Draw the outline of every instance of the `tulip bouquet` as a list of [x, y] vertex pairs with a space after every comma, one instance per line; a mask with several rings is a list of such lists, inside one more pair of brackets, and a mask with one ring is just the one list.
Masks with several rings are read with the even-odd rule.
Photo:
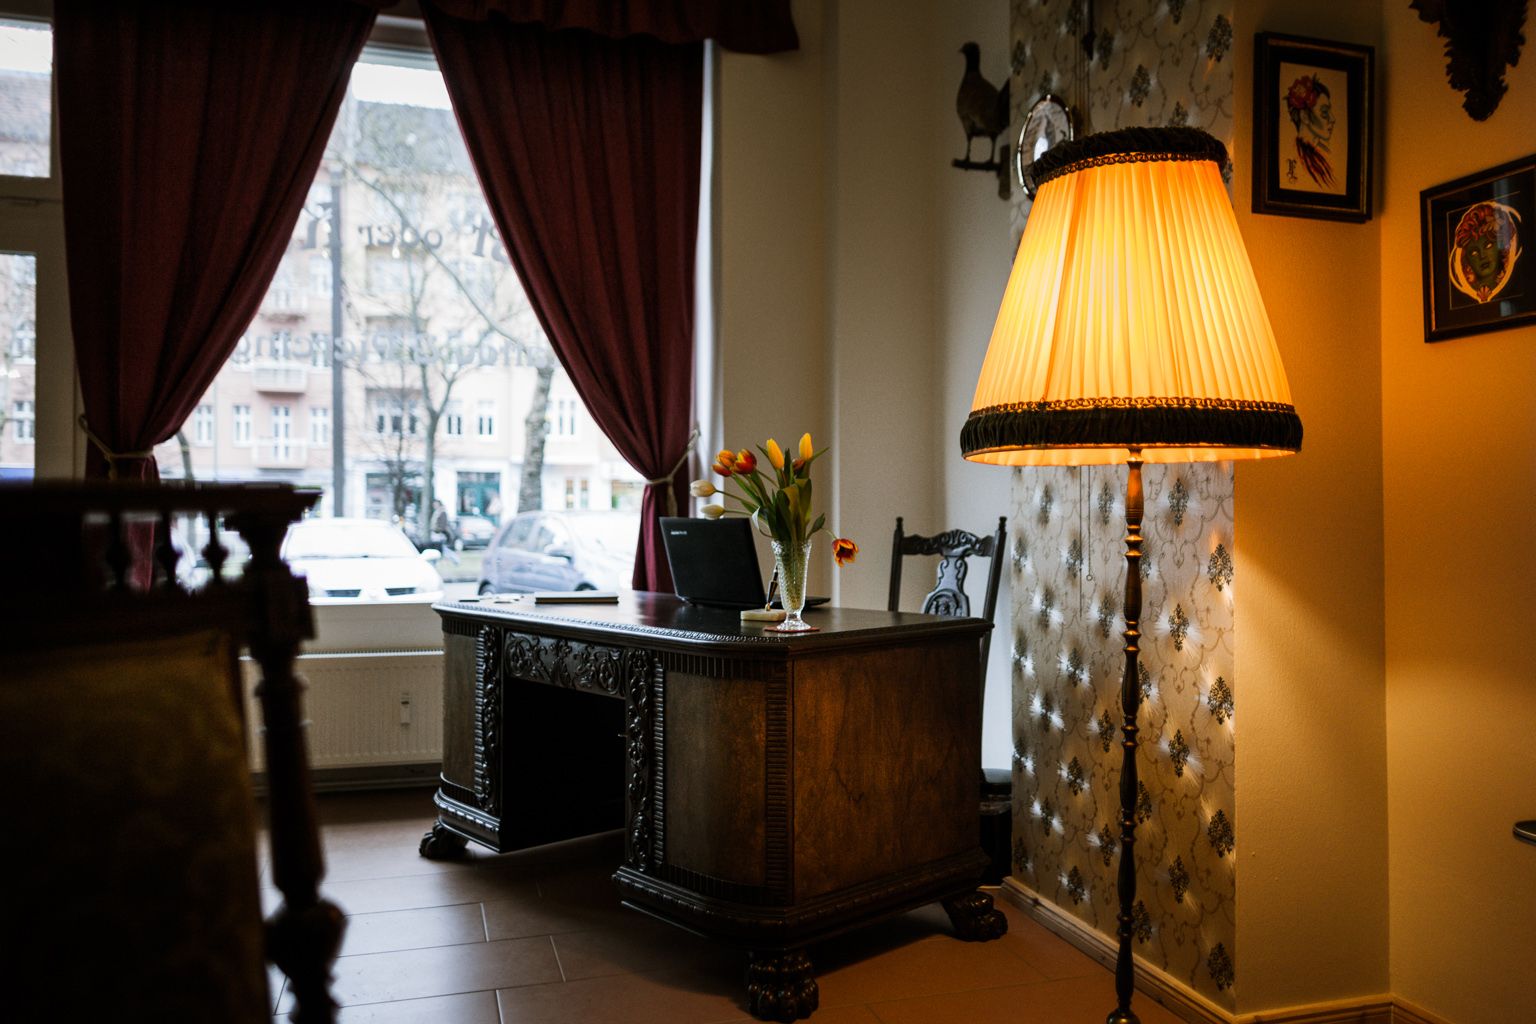
[[[701, 511], [708, 518], [736, 515], [749, 516], [755, 528], [773, 541], [777, 578], [788, 619], [777, 629], [788, 632], [814, 629], [800, 619], [805, 597], [804, 586], [809, 553], [813, 536], [826, 528], [826, 514], [813, 515], [811, 465], [827, 450], [816, 451], [808, 433], [801, 436], [797, 458], [790, 460], [773, 438], [760, 447], [772, 473], [764, 471], [752, 450], [720, 450], [712, 471], [736, 484], [740, 493], [719, 487], [707, 480], [694, 481], [689, 491], [696, 497], [709, 498], [718, 495], [735, 505], [706, 504]], [[831, 546], [838, 566], [853, 561], [859, 549], [855, 543], [847, 538], [835, 537]]]

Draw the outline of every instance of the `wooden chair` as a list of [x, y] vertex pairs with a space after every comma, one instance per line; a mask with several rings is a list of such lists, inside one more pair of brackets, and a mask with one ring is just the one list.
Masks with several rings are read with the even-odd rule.
[[[897, 612], [900, 600], [903, 559], [908, 556], [938, 557], [936, 586], [925, 596], [920, 610], [928, 615], [971, 616], [971, 602], [965, 590], [970, 558], [985, 558], [990, 561], [980, 617], [993, 620], [1006, 542], [1006, 517], [999, 517], [996, 533], [985, 538], [959, 529], [932, 536], [906, 535], [902, 517], [897, 518], [893, 539], [888, 610]], [[981, 840], [992, 860], [982, 881], [997, 884], [1009, 873], [1009, 847], [1011, 827], [1011, 771], [1007, 769], [981, 769]], [[985, 702], [986, 672], [990, 643], [990, 633], [981, 640], [981, 683], [983, 707]]]
[[[334, 1019], [328, 980], [345, 920], [318, 892], [323, 868], [293, 659], [312, 626], [305, 588], [277, 554], [286, 530], [318, 497], [286, 486], [151, 486], [104, 483], [39, 483], [0, 487], [0, 532], [8, 551], [0, 573], [0, 643], [6, 666], [0, 677], [0, 773], [7, 781], [7, 827], [0, 839], [0, 868], [9, 892], [0, 941], [7, 949], [6, 1012], [19, 1020], [61, 1019], [271, 1021], [267, 958], [287, 975], [296, 1000], [293, 1020], [322, 1023]], [[236, 660], [243, 646], [261, 667], [260, 702], [267, 767], [271, 875], [283, 903], [266, 923], [261, 916], [255, 818]], [[174, 525], [189, 514], [207, 523], [207, 585], [190, 591], [179, 580]], [[251, 553], [242, 575], [225, 580], [221, 529], [238, 531]]]
[[[996, 533], [984, 538], [962, 530], [951, 530], [933, 537], [904, 534], [903, 517], [897, 517], [893, 541], [888, 610], [899, 611], [903, 557], [912, 556], [935, 556], [939, 557], [936, 585], [924, 598], [920, 611], [926, 614], [957, 616], [971, 616], [971, 602], [965, 590], [969, 558], [988, 558], [990, 562], [980, 617], [990, 621], [994, 616], [1002, 563], [1002, 554], [1006, 545], [1006, 517], [999, 517]], [[990, 639], [990, 633], [982, 642], [981, 658], [983, 696]]]

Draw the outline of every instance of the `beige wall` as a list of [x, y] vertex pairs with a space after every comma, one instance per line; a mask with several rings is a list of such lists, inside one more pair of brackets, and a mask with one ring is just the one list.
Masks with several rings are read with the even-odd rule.
[[884, 607], [889, 569], [889, 536], [897, 514], [925, 523], [933, 519], [932, 247], [934, 156], [921, 119], [932, 97], [926, 3], [911, 4], [912, 17], [893, 17], [890, 5], [872, 0], [800, 0], [793, 7], [803, 46], [795, 53], [765, 58], [724, 53], [720, 65], [719, 211], [720, 297], [719, 314], [724, 438], [732, 445], [756, 444], [771, 434], [788, 446], [807, 430], [832, 452], [818, 466], [816, 500], [837, 532], [855, 539], [864, 551], [855, 565], [831, 572], [828, 537], [818, 538], [811, 588], [850, 606]]
[[1384, 438], [1388, 759], [1392, 924], [1392, 989], [1457, 1024], [1491, 1024], [1529, 1015], [1531, 979], [1536, 976], [1536, 850], [1512, 840], [1512, 822], [1536, 816], [1536, 682], [1522, 638], [1530, 622], [1531, 548], [1522, 536], [1536, 498], [1536, 329], [1528, 328], [1423, 343], [1418, 199], [1420, 190], [1536, 151], [1536, 72], [1529, 55], [1508, 74], [1509, 91], [1496, 113], [1482, 124], [1470, 120], [1444, 79], [1440, 40], [1403, 4], [1385, 6], [1386, 186], [1381, 212], [1381, 361]]
[[[980, 369], [1012, 261], [1008, 204], [998, 197], [996, 180], [988, 174], [951, 169], [948, 162], [962, 155], [964, 144], [953, 102], [964, 66], [959, 44], [972, 39], [981, 46], [981, 74], [996, 85], [1009, 77], [1007, 0], [978, 0], [966, 3], [935, 4], [927, 60], [936, 67], [936, 82], [927, 100], [929, 160], [936, 169], [930, 201], [934, 214], [932, 286], [935, 307], [932, 351], [933, 427], [930, 440], [938, 503], [932, 524], [907, 523], [916, 533], [954, 527], [985, 535], [995, 530], [997, 517], [1008, 513], [1013, 470], [967, 462], [959, 454], [959, 434], [970, 407]], [[984, 709], [983, 762], [989, 767], [1009, 767], [1013, 745], [1010, 733], [1011, 571], [1002, 574]], [[979, 600], [979, 580], [971, 594]]]
[[[803, 0], [793, 6], [801, 44], [797, 52], [764, 57], [722, 52], [719, 61], [716, 232], [720, 295], [717, 308], [718, 377], [722, 382], [721, 443], [737, 448], [757, 445], [772, 434], [782, 443], [804, 430], [829, 438], [825, 287], [825, 205], [827, 165], [824, 129], [828, 55], [820, 0]], [[811, 590], [823, 594], [830, 578], [824, 572], [819, 579], [813, 572]], [[817, 497], [823, 508], [832, 490], [828, 485]], [[829, 483], [827, 470], [819, 481]]]
[[1373, 273], [1382, 251], [1376, 222], [1357, 224], [1251, 214], [1253, 32], [1267, 30], [1375, 45], [1379, 40], [1381, 3], [1339, 4], [1330, 0], [1239, 2], [1236, 13], [1236, 113], [1234, 202], [1305, 429], [1304, 450], [1296, 457], [1236, 467], [1237, 645], [1238, 950], [1239, 1008], [1244, 1012], [1387, 991], [1386, 745], [1383, 638], [1381, 449], [1378, 285]]

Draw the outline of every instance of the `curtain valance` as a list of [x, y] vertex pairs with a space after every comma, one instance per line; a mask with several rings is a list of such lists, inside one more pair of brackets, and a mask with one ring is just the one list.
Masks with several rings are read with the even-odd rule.
[[483, 21], [496, 17], [518, 24], [536, 24], [550, 30], [580, 29], [613, 39], [647, 35], [665, 43], [680, 44], [713, 40], [726, 49], [743, 53], [766, 54], [798, 49], [798, 38], [792, 19], [789, 0], [421, 0], [442, 13], [462, 20]]

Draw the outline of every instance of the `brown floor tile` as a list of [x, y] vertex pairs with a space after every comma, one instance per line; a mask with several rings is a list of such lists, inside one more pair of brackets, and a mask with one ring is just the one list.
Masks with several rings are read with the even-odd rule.
[[1033, 968], [1049, 979], [1092, 977], [1108, 977], [1110, 973], [1099, 963], [1032, 919], [1025, 911], [1009, 902], [1006, 898], [998, 897], [995, 902], [1009, 919], [1009, 933], [1000, 941]]
[[[532, 899], [537, 897], [537, 884], [515, 873], [491, 868], [483, 870], [444, 872], [383, 878], [333, 881], [328, 879], [321, 885], [323, 893], [349, 915], [402, 910], [509, 899]], [[269, 910], [280, 902], [280, 894], [270, 889], [263, 889], [264, 908]]]
[[469, 903], [448, 906], [355, 915], [348, 919], [341, 952], [342, 956], [460, 944], [487, 941], [481, 904]]
[[[499, 1024], [500, 1018], [494, 990], [437, 997], [342, 1007], [337, 1016], [337, 1024]], [[289, 1016], [283, 1015], [273, 1018], [277, 1024], [289, 1024]]]
[[[880, 1024], [879, 1019], [868, 1006], [846, 1006], [818, 1009], [810, 1019], [815, 1024]], [[720, 1022], [717, 1024], [760, 1024], [757, 1019], [750, 1016], [743, 1016]], [[985, 1024], [985, 1022], [973, 1022], [973, 1024]]]
[[[879, 1000], [970, 990], [1014, 983], [1045, 980], [1044, 976], [1029, 966], [999, 941], [971, 943], [943, 935], [932, 935], [875, 952], [874, 937], [852, 937], [809, 950], [819, 983], [822, 1006], [873, 1004]], [[866, 931], [879, 932], [879, 925]]]
[[635, 921], [638, 913], [621, 906], [616, 895], [611, 895], [604, 901], [595, 901], [593, 905], [584, 905], [540, 897], [490, 901], [483, 904], [488, 937], [492, 940], [539, 935], [551, 935], [602, 928], [622, 927]]
[[[345, 1005], [383, 1002], [551, 982], [561, 979], [549, 938], [542, 937], [340, 957], [336, 963], [332, 991], [338, 1003]], [[286, 996], [280, 1008], [285, 1012], [292, 1009]]]
[[[1080, 978], [931, 995], [898, 1000], [872, 1002], [870, 1007], [881, 1024], [990, 1024], [994, 1022], [1013, 1024], [1099, 1024], [1114, 1007], [1115, 1001], [1111, 979], [1106, 973], [1102, 984], [1085, 984]], [[1142, 1024], [1184, 1024], [1181, 1020], [1162, 1007], [1145, 998], [1138, 998], [1133, 1005]]]
[[553, 984], [499, 990], [498, 994], [504, 1024], [709, 1024], [746, 1018], [745, 991], [723, 979], [685, 971], [659, 974], [624, 974]]
[[[428, 1021], [434, 1024], [747, 1024], [743, 955], [622, 907], [611, 877], [624, 852], [619, 831], [500, 856], [471, 845], [463, 862], [420, 859], [416, 845], [433, 818], [429, 790], [325, 796], [320, 801], [329, 872], [323, 891], [352, 917], [335, 976], [342, 1023]], [[995, 903], [1009, 917], [1009, 935], [989, 943], [958, 942], [942, 907], [931, 905], [810, 948], [823, 1003], [811, 1024], [1097, 1024], [1114, 1001], [1111, 973], [997, 894]], [[1144, 1024], [1177, 1024], [1169, 1011], [1138, 995], [1136, 1007]], [[293, 1004], [280, 973], [273, 971], [270, 993], [284, 1014]], [[266, 866], [262, 901], [270, 913], [279, 902]]]
[[724, 947], [680, 929], [631, 912], [632, 920], [621, 926], [566, 933], [552, 936], [564, 980], [570, 981], [612, 974], [666, 971], [687, 967], [740, 973], [745, 969], [745, 953]]

